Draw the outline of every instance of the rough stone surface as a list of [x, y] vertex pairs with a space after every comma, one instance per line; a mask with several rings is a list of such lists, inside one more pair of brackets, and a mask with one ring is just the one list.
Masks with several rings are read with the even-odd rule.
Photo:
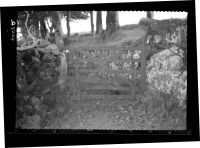
[[179, 100], [181, 105], [186, 99], [187, 89], [187, 71], [182, 69], [187, 66], [187, 62], [185, 62], [187, 57], [187, 20], [175, 19], [162, 20], [160, 21], [154, 20], [144, 19], [139, 23], [147, 30], [146, 39], [146, 44], [149, 50], [149, 53], [153, 52], [149, 61], [147, 61], [147, 82], [151, 85], [148, 85], [155, 89], [167, 94], [171, 94], [175, 96], [175, 98]]

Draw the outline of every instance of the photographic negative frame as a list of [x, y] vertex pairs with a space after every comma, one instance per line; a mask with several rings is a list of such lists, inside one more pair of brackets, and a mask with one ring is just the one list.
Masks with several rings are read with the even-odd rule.
[[[2, 44], [3, 82], [4, 106], [5, 142], [7, 147], [26, 146], [53, 146], [76, 145], [106, 144], [144, 143], [163, 142], [197, 141], [199, 137], [198, 91], [197, 82], [197, 60], [195, 18], [195, 1], [172, 1], [170, 2], [146, 2], [124, 3], [91, 4], [66, 5], [46, 6], [35, 6], [13, 7], [1, 8]], [[16, 100], [15, 102], [16, 94], [16, 56], [17, 14], [18, 11], [26, 11], [60, 11], [64, 10], [73, 11], [142, 11], [167, 11], [188, 12], [187, 21], [188, 28], [187, 35], [187, 44], [189, 51], [187, 55], [188, 71], [188, 76], [187, 80], [188, 84], [187, 91], [187, 126], [186, 130], [108, 130], [96, 129], [92, 130], [76, 129], [27, 129], [15, 129]]]

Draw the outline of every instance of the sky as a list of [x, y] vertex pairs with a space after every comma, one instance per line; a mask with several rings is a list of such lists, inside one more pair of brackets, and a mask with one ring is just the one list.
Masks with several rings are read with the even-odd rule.
[[[144, 11], [139, 12], [131, 11], [119, 11], [119, 22], [120, 26], [128, 24], [137, 24], [142, 17], [146, 17], [146, 12]], [[81, 20], [74, 22], [70, 22], [71, 32], [72, 33], [84, 32], [88, 32], [91, 31], [90, 18], [86, 19], [88, 20]], [[187, 12], [154, 12], [154, 19], [161, 20], [161, 19], [178, 18], [186, 18], [187, 14]], [[105, 29], [106, 25], [106, 13], [104, 10], [102, 13], [102, 17], [103, 29]], [[62, 21], [62, 25], [63, 31], [65, 34], [67, 33], [66, 22], [64, 18]], [[94, 29], [96, 29], [96, 13], [95, 11], [93, 12], [94, 18]]]

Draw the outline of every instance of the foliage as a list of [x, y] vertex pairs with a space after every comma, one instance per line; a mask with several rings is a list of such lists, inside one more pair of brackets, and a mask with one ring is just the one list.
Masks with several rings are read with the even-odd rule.
[[[27, 37], [28, 33], [25, 25], [26, 21], [27, 20], [27, 25], [28, 29], [32, 26], [36, 27], [37, 33], [37, 37], [39, 34], [39, 29], [43, 38], [47, 34], [44, 32], [48, 31], [46, 29], [46, 25], [43, 23], [45, 22], [49, 19], [52, 24], [50, 27], [48, 23], [47, 23], [51, 33], [53, 29], [55, 30], [59, 29], [58, 26], [60, 23], [61, 19], [67, 16], [67, 11], [59, 11], [61, 15], [62, 16], [58, 16], [58, 11], [37, 11], [33, 10], [31, 11], [18, 11], [17, 13], [17, 17], [18, 27], [21, 28], [21, 32], [24, 37]], [[87, 19], [89, 16], [88, 17], [89, 12], [87, 11], [72, 11], [71, 16], [71, 20]], [[27, 15], [26, 12], [28, 12], [29, 15], [28, 20], [27, 19]], [[39, 26], [39, 21], [40, 23], [40, 29]]]
[[[71, 17], [72, 21], [75, 20], [87, 19], [89, 16], [89, 12], [87, 11], [71, 11]], [[63, 11], [63, 16], [66, 17], [67, 17], [67, 11]]]
[[72, 11], [72, 15], [71, 18], [75, 20], [82, 19], [86, 19], [90, 16], [88, 16], [89, 12], [87, 11]]

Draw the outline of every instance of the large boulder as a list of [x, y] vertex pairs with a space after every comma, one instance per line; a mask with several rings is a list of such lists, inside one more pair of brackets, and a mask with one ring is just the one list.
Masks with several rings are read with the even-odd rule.
[[171, 94], [177, 98], [175, 99], [179, 99], [180, 105], [186, 100], [187, 92], [187, 71], [182, 71], [181, 68], [183, 64], [182, 62], [183, 56], [183, 50], [177, 47], [173, 47], [169, 49], [166, 49], [152, 56], [150, 60], [147, 65], [147, 81], [150, 85], [152, 89], [158, 90], [166, 94]]
[[139, 24], [143, 29], [146, 33], [144, 38], [144, 42], [146, 47], [147, 59], [147, 81], [151, 89], [155, 90], [168, 95], [169, 94], [178, 100], [181, 106], [187, 98], [187, 19], [173, 19], [157, 20], [145, 18], [142, 18], [139, 23]]

